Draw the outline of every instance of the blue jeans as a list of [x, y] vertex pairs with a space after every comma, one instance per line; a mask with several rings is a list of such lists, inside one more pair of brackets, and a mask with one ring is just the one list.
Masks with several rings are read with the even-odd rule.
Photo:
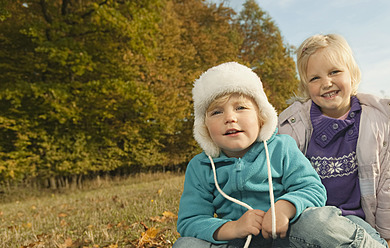
[[364, 220], [357, 216], [352, 215], [344, 216], [356, 224], [359, 225], [364, 228], [367, 233], [374, 239], [381, 243], [382, 244], [386, 247], [388, 247], [386, 240], [380, 237], [380, 234], [368, 223]]
[[[283, 247], [315, 247], [320, 248], [339, 247], [382, 248], [387, 247], [386, 242], [377, 235], [371, 236], [369, 232], [373, 234], [372, 230], [368, 231], [360, 225], [366, 223], [356, 223], [360, 220], [351, 220], [342, 216], [341, 212], [338, 208], [329, 206], [318, 208], [307, 208], [296, 221], [290, 224], [289, 230], [285, 239], [264, 239], [261, 234], [253, 237], [251, 242], [250, 247], [270, 247], [274, 248]], [[182, 237], [177, 240], [173, 246], [175, 248], [240, 248], [244, 246], [246, 239], [236, 239], [224, 244], [215, 244], [195, 238], [189, 237]]]

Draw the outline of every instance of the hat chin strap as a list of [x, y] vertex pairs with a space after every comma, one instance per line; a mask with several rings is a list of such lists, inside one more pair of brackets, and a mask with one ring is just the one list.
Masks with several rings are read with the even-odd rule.
[[[272, 176], [270, 162], [268, 149], [266, 141], [263, 141], [266, 153], [267, 163], [268, 174], [269, 190], [271, 208], [272, 228], [272, 238], [275, 239], [277, 238], [276, 231], [276, 218], [275, 211], [274, 196], [273, 191]], [[208, 156], [209, 160], [210, 160], [214, 176], [214, 179], [215, 185], [220, 194], [227, 199], [248, 209], [248, 210], [252, 210], [253, 208], [247, 204], [234, 198], [229, 196], [221, 190], [217, 181], [216, 172], [215, 166], [212, 158], [209, 154]], [[248, 248], [250, 244], [252, 238], [251, 234], [247, 236], [247, 239], [245, 243], [244, 248]]]

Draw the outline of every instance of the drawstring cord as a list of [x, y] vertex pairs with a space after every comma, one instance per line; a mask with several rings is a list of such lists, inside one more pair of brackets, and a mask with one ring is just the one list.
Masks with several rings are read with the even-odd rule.
[[[253, 208], [247, 204], [229, 196], [222, 191], [219, 186], [217, 180], [215, 166], [213, 161], [210, 155], [208, 155], [209, 159], [211, 163], [213, 172], [214, 174], [214, 178], [215, 186], [222, 196], [229, 200], [246, 208], [249, 210], [252, 210]], [[249, 247], [252, 237], [251, 233], [249, 236], [248, 234], [244, 247], [245, 248]]]
[[268, 148], [266, 141], [263, 141], [265, 147], [267, 162], [268, 175], [269, 189], [270, 200], [271, 208], [271, 212], [272, 230], [272, 238], [275, 239], [277, 238], [276, 231], [276, 216], [275, 209], [274, 196], [272, 178], [271, 167], [270, 162]]
[[[272, 229], [272, 238], [275, 239], [277, 238], [276, 231], [276, 219], [274, 202], [274, 198], [272, 180], [272, 176], [270, 163], [268, 149], [266, 141], [263, 141], [265, 147], [267, 162], [268, 175], [269, 189], [271, 207]], [[215, 166], [213, 160], [209, 154], [208, 157], [211, 163], [214, 176], [214, 179], [215, 185], [220, 194], [227, 199], [250, 210], [254, 209], [253, 208], [247, 204], [243, 202], [229, 196], [221, 190], [218, 184], [216, 175], [216, 171]], [[247, 236], [247, 239], [245, 243], [244, 248], [248, 248], [250, 244], [252, 238], [251, 234]]]

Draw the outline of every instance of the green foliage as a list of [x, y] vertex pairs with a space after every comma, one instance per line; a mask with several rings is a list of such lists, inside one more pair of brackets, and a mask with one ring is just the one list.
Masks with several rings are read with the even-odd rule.
[[38, 179], [43, 182], [48, 179], [63, 178], [71, 179], [77, 176], [117, 171], [133, 172], [154, 167], [170, 167], [188, 162], [192, 156], [200, 151], [192, 136], [193, 115], [191, 93], [192, 83], [204, 70], [223, 62], [234, 60], [251, 66], [261, 77], [270, 100], [278, 110], [282, 110], [297, 82], [294, 63], [291, 57], [292, 48], [284, 45], [278, 28], [253, 0], [247, 0], [240, 15], [223, 5], [208, 4], [201, 0], [147, 0], [127, 1], [111, 0], [98, 2], [90, 0], [74, 1], [64, 0], [45, 1], [39, 0], [19, 1], [10, 0], [0, 2], [0, 182], [26, 181]]

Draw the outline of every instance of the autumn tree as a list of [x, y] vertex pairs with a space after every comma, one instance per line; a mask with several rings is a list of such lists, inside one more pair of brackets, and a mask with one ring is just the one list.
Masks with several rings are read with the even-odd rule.
[[193, 111], [191, 92], [193, 82], [206, 69], [227, 61], [237, 61], [252, 67], [261, 78], [270, 101], [280, 110], [286, 106], [285, 102], [297, 83], [290, 47], [283, 42], [280, 32], [269, 16], [252, 0], [246, 2], [243, 10], [239, 15], [223, 4], [215, 5], [202, 0], [103, 0], [99, 1], [85, 0], [74, 1], [70, 0], [8, 0], [0, 2], [0, 182], [25, 181], [38, 182], [51, 187], [75, 185], [84, 177], [110, 173], [127, 173], [186, 164], [193, 155], [201, 151], [192, 137]]
[[56, 184], [52, 178], [68, 176], [80, 176], [96, 171], [110, 171], [121, 166], [157, 162], [158, 158], [151, 159], [154, 154], [151, 150], [159, 143], [157, 133], [160, 129], [154, 127], [153, 117], [157, 110], [157, 100], [142, 81], [142, 75], [145, 69], [140, 66], [140, 61], [145, 61], [153, 48], [154, 36], [157, 31], [155, 24], [159, 22], [160, 1], [127, 2], [103, 1], [97, 4], [93, 1], [57, 1], [10, 1], [6, 8], [11, 15], [1, 23], [1, 74], [0, 98], [1, 104], [0, 132], [3, 142], [0, 149], [1, 160], [0, 171], [2, 179], [16, 179], [28, 176], [50, 179], [52, 186]]
[[161, 105], [159, 112], [165, 116], [160, 116], [161, 121], [172, 123], [172, 129], [170, 133], [166, 132], [163, 143], [170, 163], [187, 163], [192, 156], [200, 151], [192, 136], [193, 116], [192, 95], [191, 91], [193, 82], [205, 69], [223, 62], [238, 59], [239, 46], [242, 40], [238, 31], [232, 27], [232, 21], [235, 13], [230, 9], [222, 6], [208, 5], [202, 0], [174, 0], [167, 3], [165, 14], [160, 26], [160, 35], [157, 58], [150, 67], [151, 73], [149, 73], [153, 83], [153, 92], [159, 96], [164, 96], [165, 105]]
[[298, 81], [296, 75], [294, 59], [292, 58], [293, 48], [288, 45], [284, 44], [280, 31], [277, 26], [268, 14], [262, 10], [254, 0], [248, 0], [244, 3], [244, 7], [241, 12], [237, 21], [241, 28], [242, 36], [244, 40], [241, 47], [241, 52], [240, 56], [242, 60], [248, 62], [252, 68], [260, 77], [263, 83], [264, 88], [269, 100], [279, 112], [287, 107], [286, 100], [290, 98], [293, 92], [297, 87]]

